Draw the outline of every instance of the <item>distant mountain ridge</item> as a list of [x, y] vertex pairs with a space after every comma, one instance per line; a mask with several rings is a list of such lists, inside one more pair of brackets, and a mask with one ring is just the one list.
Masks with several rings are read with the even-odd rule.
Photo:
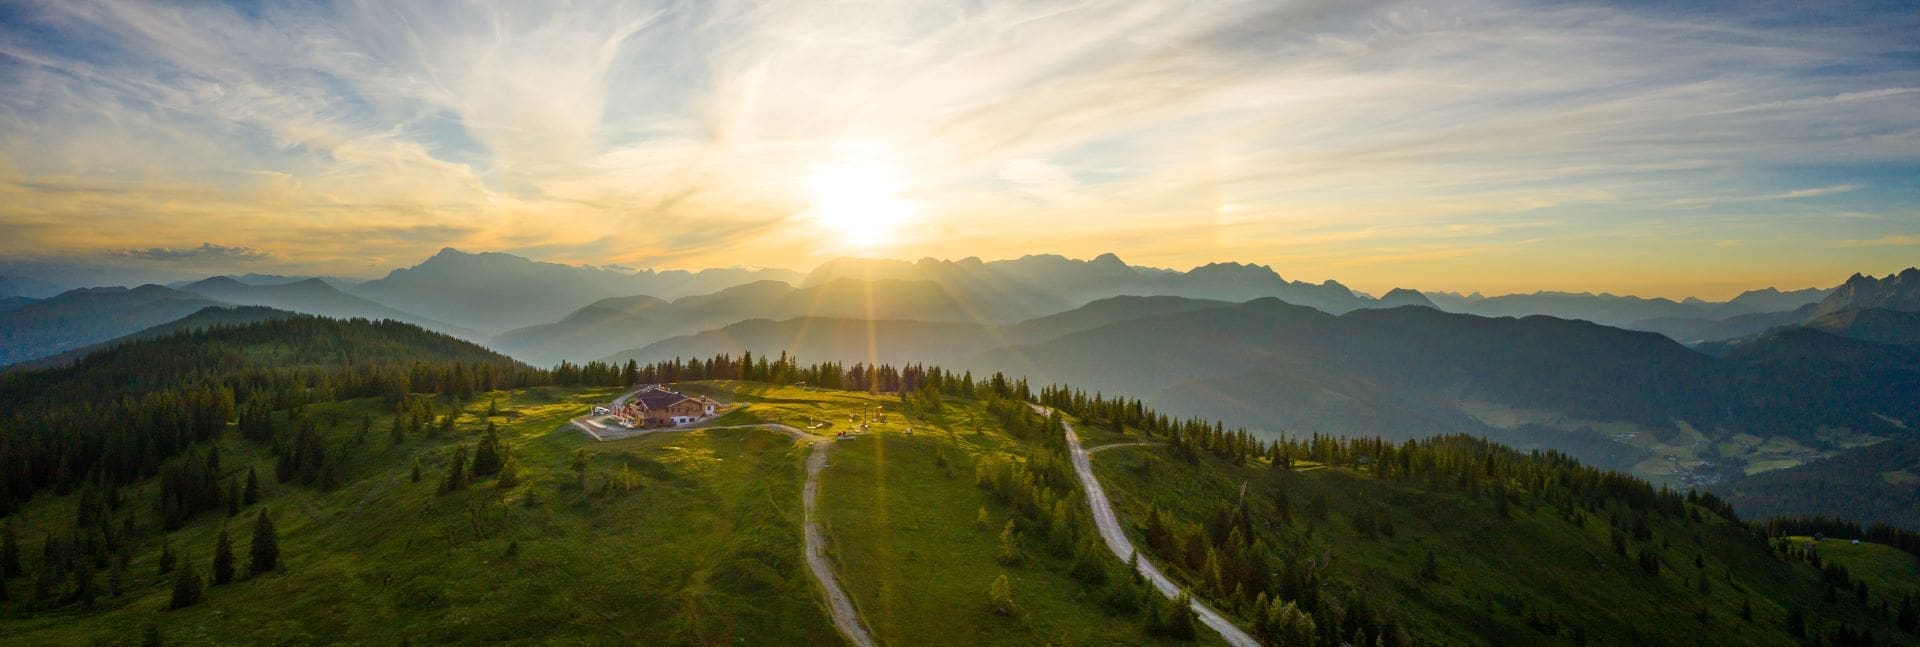
[[1331, 280], [1318, 284], [1285, 280], [1269, 266], [1230, 262], [1210, 263], [1184, 272], [1131, 266], [1110, 252], [1088, 260], [1075, 260], [1056, 255], [1031, 255], [1015, 259], [985, 262], [973, 257], [953, 261], [927, 258], [912, 262], [893, 260], [844, 258], [830, 261], [811, 271], [801, 285], [813, 285], [835, 278], [929, 280], [951, 286], [963, 294], [981, 295], [1025, 309], [1030, 317], [1061, 312], [1101, 299], [1118, 296], [1175, 296], [1238, 302], [1268, 296], [1338, 314], [1365, 307], [1380, 307], [1380, 303]]
[[474, 331], [454, 325], [430, 319], [343, 292], [321, 278], [309, 278], [286, 283], [253, 284], [226, 276], [217, 276], [181, 286], [180, 290], [237, 305], [260, 306], [342, 319], [363, 318], [372, 320], [389, 319], [415, 324], [436, 331], [469, 338], [478, 336]]
[[[1672, 317], [1643, 320], [1627, 325], [1628, 328], [1656, 331], [1687, 343], [1726, 341], [1749, 337], [1782, 327], [1811, 324], [1826, 316], [1852, 311], [1877, 310], [1888, 312], [1920, 311], [1920, 269], [1910, 268], [1882, 279], [1856, 274], [1840, 286], [1825, 292], [1819, 300], [1800, 304], [1790, 309], [1771, 312], [1757, 312], [1716, 319], [1693, 317]], [[1778, 306], [1790, 305], [1798, 300], [1789, 293], [1770, 293], [1754, 290], [1741, 296], [1757, 295], [1750, 303]], [[1852, 327], [1835, 328], [1830, 322], [1825, 328], [1840, 334], [1850, 336]], [[1870, 315], [1883, 318], [1890, 315]]]
[[1112, 297], [1070, 311], [1005, 326], [961, 321], [942, 322], [819, 316], [803, 316], [780, 320], [755, 318], [709, 330], [667, 338], [639, 348], [622, 350], [604, 358], [616, 362], [631, 360], [648, 363], [676, 358], [749, 353], [768, 355], [788, 352], [813, 361], [835, 361], [844, 363], [949, 364], [999, 346], [1044, 342], [1067, 334], [1120, 322], [1168, 314], [1232, 307], [1226, 302], [1161, 296], [1157, 297]]
[[1899, 273], [1878, 279], [1856, 273], [1819, 304], [1815, 315], [1823, 315], [1844, 310], [1875, 308], [1900, 311], [1920, 311], [1920, 269], [1909, 268]]
[[786, 270], [711, 269], [698, 272], [677, 271], [628, 273], [609, 269], [542, 262], [502, 253], [469, 253], [447, 247], [418, 265], [393, 270], [385, 277], [353, 287], [351, 293], [438, 320], [488, 333], [549, 322], [553, 317], [579, 309], [601, 299], [644, 294], [662, 298], [711, 292], [755, 280], [795, 280], [799, 274]]
[[203, 296], [155, 285], [145, 285], [130, 289], [121, 287], [76, 289], [0, 313], [0, 366], [51, 355], [94, 344], [188, 316], [204, 308], [223, 304]]

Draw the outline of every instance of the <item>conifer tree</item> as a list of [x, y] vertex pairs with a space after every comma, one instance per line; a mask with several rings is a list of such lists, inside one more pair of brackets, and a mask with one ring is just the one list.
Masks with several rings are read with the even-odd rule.
[[466, 470], [467, 454], [465, 445], [459, 445], [454, 448], [454, 453], [448, 464], [447, 471], [438, 490], [443, 494], [464, 489], [468, 486], [468, 478]]
[[194, 605], [200, 602], [202, 597], [202, 584], [199, 576], [188, 559], [183, 559], [181, 565], [175, 572], [169, 606], [170, 609], [179, 609]]
[[250, 574], [257, 575], [274, 570], [279, 567], [279, 552], [277, 546], [277, 533], [265, 509], [258, 513], [250, 548]]
[[410, 476], [411, 482], [416, 483], [420, 482], [422, 477], [422, 465], [420, 459], [416, 456], [413, 461]]
[[75, 584], [74, 599], [81, 604], [83, 609], [92, 609], [93, 603], [98, 594], [94, 578], [93, 567], [90, 561], [82, 560], [75, 573]]
[[1019, 564], [1022, 560], [1022, 555], [1017, 540], [1013, 521], [1009, 520], [1005, 525], [1000, 536], [1001, 547], [996, 559], [1003, 565], [1011, 566]]
[[502, 451], [495, 424], [489, 419], [485, 436], [474, 453], [471, 472], [473, 479], [479, 479], [498, 473], [503, 462]]
[[393, 445], [399, 445], [404, 443], [406, 439], [406, 430], [404, 416], [399, 415], [395, 415], [390, 426], [390, 440]]
[[252, 505], [258, 502], [260, 498], [260, 494], [259, 483], [256, 470], [250, 466], [248, 470], [246, 484], [242, 497], [244, 505]]
[[163, 539], [163, 544], [161, 553], [157, 561], [158, 573], [161, 575], [166, 575], [170, 573], [175, 569], [177, 557], [171, 548], [170, 542]]
[[215, 586], [227, 584], [233, 580], [235, 567], [231, 541], [227, 529], [223, 526], [218, 535], [212, 565], [211, 584]]
[[1189, 640], [1195, 637], [1197, 619], [1192, 608], [1193, 597], [1189, 591], [1182, 590], [1177, 596], [1167, 601], [1162, 613], [1166, 635], [1177, 639]]
[[991, 584], [988, 593], [988, 605], [990, 610], [998, 615], [1011, 617], [1018, 611], [1011, 593], [1010, 579], [1004, 574], [1000, 574]]
[[20, 552], [16, 527], [10, 519], [5, 529], [4, 537], [0, 539], [0, 580], [17, 578], [24, 574], [20, 558]]
[[500, 467], [496, 483], [497, 487], [505, 489], [516, 487], [520, 482], [520, 470], [510, 451], [507, 451]]

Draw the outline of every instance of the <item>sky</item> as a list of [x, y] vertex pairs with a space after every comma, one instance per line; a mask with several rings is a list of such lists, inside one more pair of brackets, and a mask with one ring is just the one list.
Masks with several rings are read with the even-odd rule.
[[1376, 294], [1392, 287], [1501, 293], [1544, 289], [1723, 298], [1753, 287], [1830, 287], [1856, 272], [1883, 275], [1920, 262], [1920, 18], [1920, 4], [1891, 2], [1313, 2], [1166, 0], [1007, 2], [248, 3], [0, 2], [0, 259], [91, 263], [181, 274], [257, 272], [378, 276], [449, 246], [571, 263], [663, 268], [754, 266], [806, 269], [831, 257], [947, 258], [1117, 254], [1132, 264], [1182, 269], [1218, 260], [1268, 264], [1289, 280], [1335, 280]]

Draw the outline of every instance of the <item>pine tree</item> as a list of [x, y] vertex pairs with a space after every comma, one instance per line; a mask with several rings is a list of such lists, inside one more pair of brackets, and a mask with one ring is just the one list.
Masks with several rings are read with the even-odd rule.
[[520, 482], [520, 471], [516, 461], [509, 451], [500, 466], [496, 482], [497, 487], [504, 489], [516, 487]]
[[75, 583], [74, 598], [81, 604], [83, 609], [92, 609], [93, 603], [98, 593], [95, 582], [92, 564], [87, 560], [82, 560], [75, 573]]
[[277, 533], [265, 509], [258, 513], [250, 549], [250, 573], [254, 575], [262, 574], [276, 569], [279, 565], [279, 552], [277, 546]]
[[1013, 521], [1009, 520], [1005, 525], [1000, 537], [1001, 547], [996, 559], [1003, 565], [1012, 566], [1017, 565], [1024, 560], [1018, 544]]
[[1002, 616], [1010, 617], [1016, 614], [1017, 608], [1012, 597], [1009, 578], [1005, 574], [1001, 574], [991, 583], [988, 593], [988, 606], [991, 611]]
[[1436, 557], [1433, 551], [1429, 549], [1426, 553], [1419, 574], [1420, 580], [1431, 582], [1437, 582], [1439, 578], [1438, 566]]
[[422, 478], [422, 464], [419, 458], [416, 456], [412, 464], [410, 479], [414, 483], [420, 482]]
[[1190, 592], [1182, 590], [1177, 596], [1167, 601], [1162, 613], [1165, 624], [1165, 631], [1168, 636], [1183, 640], [1192, 640], [1196, 635], [1196, 617], [1192, 607], [1193, 598]]
[[232, 581], [234, 576], [234, 557], [230, 537], [227, 529], [223, 526], [218, 534], [212, 566], [212, 575], [211, 584], [215, 586], [223, 585]]
[[170, 542], [163, 539], [163, 544], [161, 553], [157, 561], [158, 573], [161, 575], [166, 575], [172, 572], [175, 568], [177, 559], [176, 555], [171, 548]]
[[486, 415], [489, 417], [499, 416], [500, 414], [498, 406], [497, 397], [493, 398], [490, 398], [488, 410]]
[[475, 480], [498, 473], [503, 462], [502, 450], [494, 423], [489, 419], [485, 437], [478, 446], [473, 456], [471, 474]]
[[260, 496], [259, 482], [255, 468], [249, 466], [246, 483], [242, 498], [245, 505], [252, 505], [258, 503]]
[[175, 572], [169, 609], [179, 609], [194, 605], [200, 602], [202, 598], [202, 584], [199, 576], [189, 560], [183, 559], [179, 568]]
[[403, 444], [406, 440], [406, 430], [404, 416], [400, 415], [395, 415], [390, 426], [390, 440], [393, 445], [398, 445]]
[[466, 470], [467, 454], [465, 445], [457, 445], [454, 450], [454, 454], [448, 463], [447, 470], [439, 489], [442, 494], [465, 489], [469, 482]]
[[0, 580], [13, 579], [22, 576], [24, 572], [21, 562], [17, 531], [13, 522], [9, 520], [5, 529], [4, 537], [0, 539]]

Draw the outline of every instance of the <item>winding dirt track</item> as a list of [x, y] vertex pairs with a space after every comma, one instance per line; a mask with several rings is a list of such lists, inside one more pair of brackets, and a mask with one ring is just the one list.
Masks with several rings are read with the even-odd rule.
[[[874, 643], [847, 594], [840, 585], [825, 552], [826, 540], [817, 522], [816, 516], [820, 472], [828, 465], [828, 455], [834, 443], [831, 439], [810, 434], [800, 429], [782, 424], [767, 423], [710, 429], [739, 428], [759, 428], [786, 434], [797, 442], [812, 445], [806, 463], [806, 480], [802, 492], [804, 548], [807, 565], [826, 597], [834, 625], [851, 643], [860, 647], [873, 647]], [[571, 423], [597, 440], [603, 440], [577, 418]], [[686, 431], [691, 429], [668, 428], [659, 431]]]
[[[1099, 532], [1110, 550], [1122, 561], [1130, 560], [1137, 552], [1123, 531], [1112, 506], [1092, 470], [1088, 456], [1091, 452], [1083, 449], [1078, 436], [1071, 424], [1063, 421], [1066, 438], [1070, 448], [1072, 462], [1085, 493]], [[1225, 641], [1237, 647], [1259, 647], [1259, 643], [1251, 636], [1196, 597], [1192, 599], [1191, 607], [1203, 623], [1218, 632]], [[1176, 597], [1181, 589], [1145, 557], [1138, 559], [1138, 570], [1153, 586], [1169, 599]], [[1045, 414], [1048, 410], [1035, 404], [1035, 409]], [[1116, 446], [1108, 445], [1095, 450]]]

